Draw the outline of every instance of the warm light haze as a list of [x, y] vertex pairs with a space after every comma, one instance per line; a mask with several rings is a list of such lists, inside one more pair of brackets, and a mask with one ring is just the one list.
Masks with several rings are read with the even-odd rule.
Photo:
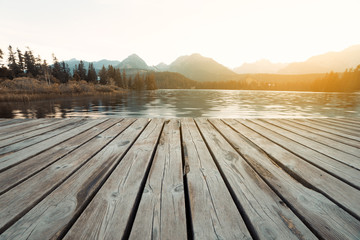
[[180, 56], [196, 53], [209, 57], [230, 68], [236, 67], [245, 62], [253, 62], [260, 59], [268, 59], [273, 62], [284, 62], [303, 61], [312, 56], [330, 51], [340, 51], [352, 45], [360, 43], [360, 32], [358, 32], [360, 0], [277, 0], [273, 1], [261, 0], [188, 0], [177, 1], [161, 0], [88, 0], [62, 1], [36, 0], [32, 1], [20, 0], [0, 0], [1, 12], [0, 16], [1, 30], [0, 47], [6, 55], [8, 45], [22, 49], [28, 46], [43, 57], [50, 60], [52, 52], [61, 60], [74, 58], [92, 61], [103, 59], [122, 60], [132, 53], [138, 54], [150, 65], [155, 65], [161, 62], [170, 63]]

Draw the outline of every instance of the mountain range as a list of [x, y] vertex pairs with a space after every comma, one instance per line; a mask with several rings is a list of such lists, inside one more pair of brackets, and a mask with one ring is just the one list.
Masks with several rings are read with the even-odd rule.
[[[103, 66], [108, 67], [110, 64], [116, 68], [124, 69], [128, 69], [127, 73], [136, 73], [136, 70], [162, 72], [174, 72], [179, 73], [192, 80], [203, 82], [206, 81], [225, 81], [237, 79], [238, 74], [254, 74], [258, 73], [277, 74], [299, 74], [324, 73], [332, 71], [339, 72], [345, 71], [345, 69], [355, 67], [360, 64], [360, 45], [356, 45], [339, 52], [331, 52], [320, 55], [314, 56], [303, 62], [285, 63], [272, 63], [267, 60], [260, 60], [254, 63], [246, 63], [232, 70], [222, 65], [211, 58], [201, 56], [200, 54], [195, 54], [178, 57], [175, 61], [168, 65], [161, 63], [155, 66], [148, 66], [144, 60], [135, 54], [130, 55], [122, 61], [104, 59], [93, 63], [96, 70], [100, 70]], [[72, 68], [81, 61], [74, 59], [65, 61], [69, 66], [71, 70]], [[89, 62], [83, 61], [87, 69]]]

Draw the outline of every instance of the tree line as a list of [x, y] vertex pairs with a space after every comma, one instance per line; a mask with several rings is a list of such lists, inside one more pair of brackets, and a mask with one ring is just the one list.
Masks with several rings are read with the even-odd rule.
[[149, 73], [147, 72], [141, 75], [139, 72], [134, 76], [127, 76], [125, 68], [121, 70], [110, 65], [106, 69], [104, 65], [98, 73], [91, 62], [86, 69], [84, 62], [81, 60], [78, 65], [75, 65], [74, 69], [70, 69], [67, 63], [58, 60], [54, 54], [52, 56], [53, 60], [53, 64], [49, 65], [46, 60], [42, 60], [40, 56], [35, 57], [32, 50], [29, 47], [24, 53], [19, 49], [13, 50], [12, 46], [8, 46], [8, 54], [7, 65], [3, 64], [4, 53], [0, 48], [0, 79], [11, 79], [22, 77], [27, 77], [34, 78], [45, 81], [49, 84], [54, 83], [61, 83], [65, 84], [72, 80], [75, 81], [80, 81], [84, 80], [89, 83], [107, 85], [114, 85], [124, 89], [145, 90], [152, 90], [157, 89], [154, 73]]

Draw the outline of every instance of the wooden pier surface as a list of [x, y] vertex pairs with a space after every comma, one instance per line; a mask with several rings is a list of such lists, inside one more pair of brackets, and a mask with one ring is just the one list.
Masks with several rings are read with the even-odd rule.
[[207, 119], [203, 118], [159, 119], [88, 119], [72, 118], [68, 119], [48, 119], [22, 120], [0, 119], [0, 239], [210, 239], [360, 239], [360, 118], [290, 119]]

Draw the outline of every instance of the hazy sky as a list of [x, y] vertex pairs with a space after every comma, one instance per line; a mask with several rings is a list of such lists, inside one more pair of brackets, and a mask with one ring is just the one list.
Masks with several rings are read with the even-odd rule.
[[359, 29], [360, 17], [360, 0], [175, 0], [31, 0], [0, 0], [0, 48], [6, 53], [9, 44], [24, 50], [26, 45], [43, 58], [50, 59], [53, 52], [61, 60], [74, 58], [92, 61], [103, 59], [122, 60], [132, 53], [136, 53], [150, 65], [155, 65], [162, 61], [168, 64], [175, 60], [178, 56], [198, 53], [214, 59], [224, 65], [233, 68], [245, 62], [251, 62], [265, 58], [275, 62], [302, 61], [313, 55], [324, 53], [330, 51], [339, 51], [354, 44], [360, 44], [360, 33]]

